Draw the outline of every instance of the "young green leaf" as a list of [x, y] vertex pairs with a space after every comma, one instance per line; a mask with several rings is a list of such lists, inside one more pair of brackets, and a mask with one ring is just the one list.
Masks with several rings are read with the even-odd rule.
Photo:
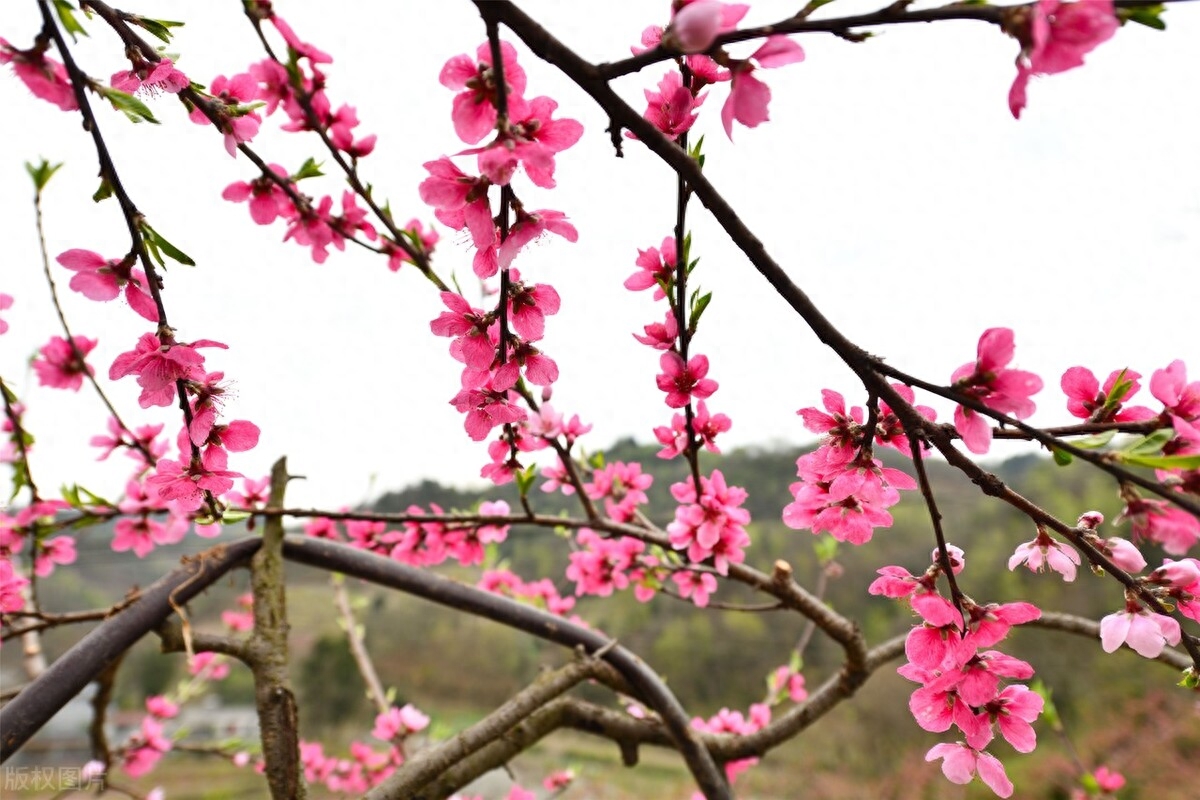
[[145, 120], [154, 124], [159, 124], [147, 106], [131, 94], [100, 84], [94, 84], [96, 91], [109, 100], [114, 108], [121, 111], [135, 124]]
[[149, 18], [135, 15], [130, 15], [133, 17], [129, 21], [134, 25], [141, 27], [152, 35], [164, 42], [169, 44], [173, 34], [171, 28], [184, 26], [183, 22]]
[[63, 164], [62, 163], [51, 165], [44, 157], [36, 167], [27, 161], [24, 166], [34, 183], [36, 192], [40, 194], [51, 178]]
[[158, 249], [167, 256], [180, 263], [189, 266], [196, 266], [195, 262], [188, 256], [163, 237], [148, 224], [143, 222], [141, 229], [146, 238], [147, 246], [153, 251], [160, 266], [165, 266], [161, 257], [157, 253]]
[[64, 28], [71, 36], [73, 41], [78, 41], [77, 35], [89, 36], [81, 24], [74, 16], [75, 7], [67, 0], [54, 0], [55, 9], [60, 20]]

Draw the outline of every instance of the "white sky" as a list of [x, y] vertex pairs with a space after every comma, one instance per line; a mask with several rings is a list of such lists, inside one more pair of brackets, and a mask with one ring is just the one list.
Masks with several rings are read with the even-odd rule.
[[[807, 62], [759, 73], [772, 89], [771, 123], [724, 138], [718, 115], [728, 88], [713, 88], [696, 130], [707, 134], [707, 173], [793, 278], [853, 340], [908, 371], [939, 382], [972, 356], [982, 330], [1003, 324], [1017, 331], [1017, 364], [1047, 380], [1034, 421], [1048, 424], [1068, 419], [1057, 379], [1071, 365], [1150, 372], [1179, 357], [1200, 377], [1195, 307], [1200, 298], [1200, 7], [1170, 6], [1165, 35], [1132, 24], [1090, 55], [1083, 69], [1033, 81], [1024, 120], [1014, 122], [1005, 103], [1018, 45], [990, 26], [970, 22], [900, 27], [858, 46], [820, 34], [801, 38]], [[428, 477], [459, 484], [476, 482], [486, 447], [470, 441], [448, 400], [457, 390], [459, 367], [427, 325], [442, 309], [435, 290], [413, 269], [391, 274], [382, 259], [353, 247], [318, 266], [294, 243], [280, 244], [284, 228], [254, 226], [245, 207], [220, 200], [223, 186], [255, 175], [246, 159], [230, 159], [213, 129], [188, 123], [173, 97], [151, 101], [162, 126], [134, 125], [99, 105], [100, 122], [128, 189], [153, 226], [198, 261], [198, 268], [170, 267], [164, 298], [180, 340], [211, 338], [230, 344], [229, 351], [208, 350], [208, 366], [235, 381], [226, 416], [252, 419], [264, 430], [258, 450], [234, 456], [230, 467], [258, 477], [280, 453], [308, 480], [288, 490], [295, 503], [337, 505]], [[629, 335], [663, 316], [661, 307], [622, 288], [639, 248], [658, 244], [674, 224], [673, 176], [633, 141], [622, 160], [613, 159], [604, 118], [581, 92], [522, 49], [530, 96], [549, 94], [587, 129], [581, 143], [558, 157], [558, 188], [547, 193], [519, 177], [514, 186], [527, 205], [566, 211], [581, 232], [578, 245], [550, 239], [517, 260], [524, 276], [555, 285], [564, 300], [543, 344], [562, 369], [554, 405], [593, 423], [592, 448], [629, 434], [645, 442], [671, 415], [654, 384], [658, 356]], [[27, 423], [37, 438], [34, 475], [45, 488], [72, 481], [116, 495], [126, 479], [126, 459], [97, 465], [87, 439], [103, 430], [106, 413], [95, 398], [38, 387], [26, 359], [58, 329], [41, 273], [24, 161], [64, 161], [45, 198], [50, 256], [76, 246], [119, 257], [130, 244], [115, 201], [92, 204], [97, 162], [75, 118], [37, 100], [6, 70], [0, 82], [4, 121], [0, 165], [0, 289], [16, 297], [0, 347], [0, 371], [28, 403]], [[379, 147], [361, 168], [400, 220], [433, 217], [416, 195], [423, 162], [462, 149], [448, 118], [452, 94], [436, 82], [446, 58], [476, 49], [485, 33], [472, 4], [278, 1], [275, 7], [300, 35], [333, 54], [329, 96], [358, 106], [362, 133], [379, 133]], [[725, 445], [809, 440], [794, 410], [819, 403], [821, 387], [837, 388], [861, 404], [850, 373], [812, 336], [695, 203], [691, 214], [699, 284], [715, 293], [692, 351], [707, 353], [720, 388], [709, 405], [735, 419]], [[264, 57], [238, 3], [143, 2], [131, 11], [186, 22], [172, 46], [185, 73], [204, 84]], [[586, 13], [580, 4], [544, 1], [520, 4], [567, 44], [594, 61], [622, 59], [646, 25], [665, 21], [668, 3], [623, 0]], [[54, 268], [74, 332], [102, 339], [91, 360], [99, 374], [147, 328], [128, 308], [93, 303], [65, 288], [71, 273]], [[315, 138], [279, 132], [273, 117], [252, 145], [267, 159], [295, 169], [308, 154], [325, 160]], [[119, 41], [96, 19], [75, 52], [85, 70], [102, 78], [123, 67]], [[0, 36], [27, 47], [40, 26], [33, 1], [0, 6]], [[140, 411], [132, 378], [111, 386], [110, 395], [129, 422], [178, 421], [178, 409]], [[471, 285], [470, 250], [445, 229], [434, 265]], [[616, 85], [638, 110], [667, 67], [660, 65]], [[754, 3], [745, 26], [795, 14], [799, 1]], [[329, 177], [304, 183], [306, 192], [341, 194], [341, 184]], [[827, 13], [854, 13], [885, 4], [840, 0]]]

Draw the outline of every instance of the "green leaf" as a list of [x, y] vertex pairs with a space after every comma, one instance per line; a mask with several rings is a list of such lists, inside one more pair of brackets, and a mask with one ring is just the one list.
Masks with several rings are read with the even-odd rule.
[[605, 458], [602, 451], [596, 451], [588, 460], [589, 465], [594, 469], [602, 469], [605, 465]]
[[184, 22], [156, 19], [138, 16], [134, 16], [129, 22], [140, 27], [165, 43], [169, 43], [173, 35], [171, 28], [184, 26]]
[[64, 28], [71, 36], [73, 41], [78, 41], [76, 34], [88, 36], [88, 34], [81, 24], [74, 16], [75, 7], [67, 0], [53, 0], [57, 14]]
[[61, 488], [61, 495], [64, 501], [73, 507], [78, 508], [83, 505], [79, 497], [79, 489], [77, 485], [70, 486], [64, 485]]
[[195, 262], [188, 256], [168, 241], [147, 223], [143, 222], [140, 227], [150, 248], [154, 253], [156, 259], [161, 266], [165, 266], [161, 257], [157, 252], [158, 249], [167, 256], [180, 263], [189, 266], [196, 266]]
[[123, 112], [134, 124], [145, 120], [154, 124], [159, 124], [147, 106], [131, 94], [100, 84], [95, 84], [94, 87], [97, 92], [110, 101], [114, 108]]
[[291, 181], [295, 182], [312, 177], [319, 177], [325, 174], [320, 170], [321, 164], [317, 162], [310, 156], [301, 166], [297, 172], [290, 177]]
[[62, 163], [51, 165], [44, 157], [36, 167], [27, 161], [24, 166], [34, 183], [36, 191], [40, 194], [50, 179], [63, 164]]
[[536, 465], [532, 465], [522, 470], [516, 472], [514, 477], [520, 494], [523, 497], [527, 496], [529, 492], [533, 487], [537, 476], [536, 469]]
[[694, 334], [699, 321], [702, 315], [711, 301], [712, 293], [709, 292], [697, 298], [693, 295], [691, 315], [689, 326], [690, 332]]
[[1066, 466], [1072, 464], [1073, 458], [1071, 454], [1059, 448], [1051, 447], [1053, 459], [1058, 466]]
[[1166, 9], [1163, 4], [1151, 6], [1143, 6], [1131, 8], [1121, 8], [1116, 10], [1117, 16], [1121, 23], [1132, 22], [1161, 31], [1166, 30], [1166, 23], [1160, 18]]
[[1132, 443], [1120, 451], [1121, 456], [1133, 456], [1152, 455], [1160, 453], [1164, 445], [1174, 437], [1173, 429], [1161, 429]]
[[1096, 449], [1107, 445], [1118, 432], [1115, 429], [1073, 440], [1072, 444], [1078, 448], [1087, 449]]
[[831, 537], [818, 537], [813, 544], [813, 548], [820, 564], [824, 565], [833, 561], [837, 554], [838, 548], [838, 544], [837, 540]]
[[92, 506], [105, 506], [112, 507], [116, 505], [82, 486], [77, 485], [75, 487], [80, 494], [86, 496], [85, 503]]
[[232, 524], [244, 521], [252, 516], [251, 512], [226, 510], [222, 515], [221, 522], [224, 524]]
[[1120, 460], [1124, 463], [1139, 466], [1160, 469], [1173, 469], [1190, 470], [1200, 468], [1200, 455], [1121, 455]]
[[97, 203], [112, 196], [113, 194], [113, 187], [105, 177], [102, 177], [100, 186], [92, 196], [93, 201]]

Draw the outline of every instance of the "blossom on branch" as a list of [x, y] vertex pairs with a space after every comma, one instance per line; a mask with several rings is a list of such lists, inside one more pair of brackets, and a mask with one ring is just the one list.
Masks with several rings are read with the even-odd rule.
[[[951, 376], [953, 389], [974, 398], [991, 409], [1020, 418], [1029, 417], [1035, 410], [1037, 405], [1029, 398], [1043, 388], [1042, 380], [1034, 373], [1007, 368], [1013, 357], [1015, 349], [1013, 331], [1006, 328], [990, 328], [982, 334], [978, 343], [976, 361], [959, 367]], [[971, 453], [982, 454], [989, 450], [992, 436], [991, 427], [987, 418], [972, 409], [959, 405], [954, 412], [955, 427]]]
[[1026, 104], [1027, 86], [1032, 75], [1057, 74], [1083, 65], [1085, 55], [1114, 35], [1119, 25], [1112, 0], [1079, 0], [1069, 3], [1058, 0], [1040, 0], [1035, 4], [1021, 9], [1006, 26], [1010, 34], [1021, 42], [1023, 48], [1017, 59], [1017, 75], [1009, 92], [1009, 106], [1014, 117], [1019, 118]]

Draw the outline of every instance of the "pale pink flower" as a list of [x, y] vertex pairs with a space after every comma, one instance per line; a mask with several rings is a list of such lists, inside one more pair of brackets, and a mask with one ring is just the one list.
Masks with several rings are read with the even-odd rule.
[[1000, 797], [1007, 798], [1012, 795], [1013, 785], [1008, 779], [1001, 762], [987, 752], [982, 752], [961, 743], [954, 744], [942, 743], [930, 748], [925, 757], [925, 761], [932, 761], [939, 758], [943, 759], [942, 770], [945, 776], [952, 782], [958, 784], [969, 784], [976, 774], [994, 792]]
[[1053, 571], [1060, 573], [1066, 582], [1073, 582], [1076, 576], [1077, 567], [1081, 562], [1080, 556], [1071, 546], [1058, 541], [1049, 536], [1043, 529], [1034, 540], [1019, 545], [1009, 560], [1008, 565], [1010, 572], [1023, 563], [1034, 573], [1041, 572], [1047, 566]]
[[684, 53], [700, 53], [710, 48], [718, 33], [733, 30], [749, 10], [749, 5], [723, 3], [716, 0], [693, 0], [674, 11], [670, 26], [662, 35], [663, 44]]
[[1138, 548], [1126, 539], [1113, 537], [1096, 543], [1097, 548], [1109, 558], [1114, 564], [1128, 572], [1136, 574], [1144, 569], [1148, 563]]
[[[553, 233], [571, 242], [578, 241], [578, 233], [574, 226], [569, 223], [563, 212], [547, 209], [539, 209], [531, 211], [519, 211], [507, 238], [499, 245], [496, 255], [498, 269], [507, 269], [517, 254], [527, 245], [547, 233]], [[476, 261], [476, 274], [483, 279], [496, 274], [495, 270], [481, 272]]]
[[1149, 612], [1136, 603], [1128, 603], [1125, 611], [1104, 616], [1100, 624], [1100, 635], [1103, 649], [1111, 654], [1125, 643], [1145, 658], [1156, 658], [1167, 644], [1176, 645], [1181, 641], [1181, 629], [1179, 623], [1171, 617]]
[[1037, 4], [1030, 7], [1031, 18], [1026, 29], [1016, 34], [1023, 46], [1017, 61], [1017, 74], [1009, 94], [1009, 106], [1014, 117], [1018, 119], [1026, 103], [1026, 91], [1030, 76], [1056, 74], [1083, 65], [1084, 56], [1100, 44], [1111, 38], [1119, 26], [1115, 14], [1112, 0], [1082, 0], [1066, 3], [1055, 0], [1039, 0]]

